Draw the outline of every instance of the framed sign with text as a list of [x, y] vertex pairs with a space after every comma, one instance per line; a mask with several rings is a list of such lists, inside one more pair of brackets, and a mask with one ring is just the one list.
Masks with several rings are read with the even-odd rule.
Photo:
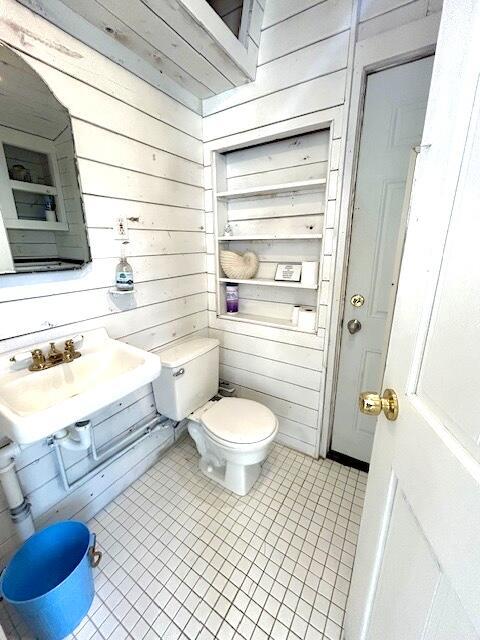
[[296, 264], [278, 263], [277, 266], [275, 276], [275, 281], [281, 281], [300, 282], [301, 277], [302, 265], [300, 264]]

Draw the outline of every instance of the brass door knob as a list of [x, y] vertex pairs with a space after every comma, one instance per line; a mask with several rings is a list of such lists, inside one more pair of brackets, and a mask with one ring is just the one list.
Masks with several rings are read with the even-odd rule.
[[372, 392], [362, 392], [359, 397], [359, 409], [364, 415], [377, 416], [383, 411], [385, 416], [388, 420], [393, 421], [397, 419], [399, 412], [398, 398], [395, 392], [391, 389], [385, 389], [382, 397], [378, 393]]

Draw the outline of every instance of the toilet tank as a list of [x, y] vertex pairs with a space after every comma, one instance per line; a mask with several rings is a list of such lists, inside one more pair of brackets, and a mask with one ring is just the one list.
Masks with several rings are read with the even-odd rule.
[[184, 342], [161, 351], [157, 351], [162, 363], [161, 375], [152, 383], [157, 410], [163, 415], [175, 420], [181, 420], [187, 417], [218, 393], [219, 373], [219, 341], [211, 338], [199, 338]]

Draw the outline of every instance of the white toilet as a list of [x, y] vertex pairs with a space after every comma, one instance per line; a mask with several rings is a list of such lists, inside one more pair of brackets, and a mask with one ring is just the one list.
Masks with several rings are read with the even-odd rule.
[[278, 419], [268, 408], [258, 402], [239, 398], [223, 398], [216, 401], [211, 399], [217, 394], [219, 375], [219, 343], [217, 339], [201, 338], [188, 341], [161, 352], [162, 368], [161, 375], [153, 383], [153, 387], [157, 409], [161, 414], [178, 421], [189, 418], [188, 429], [200, 455], [199, 469], [207, 476], [238, 495], [246, 495], [257, 479], [278, 430]]

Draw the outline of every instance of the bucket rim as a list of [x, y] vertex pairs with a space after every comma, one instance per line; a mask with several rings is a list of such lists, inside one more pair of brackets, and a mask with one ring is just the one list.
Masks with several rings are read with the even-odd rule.
[[[42, 598], [60, 588], [78, 567], [84, 559], [87, 554], [92, 542], [93, 534], [84, 522], [77, 520], [64, 520], [48, 525], [36, 532], [26, 540], [18, 550], [14, 554], [1, 573], [0, 578], [0, 594], [7, 603], [11, 604], [23, 604], [32, 603]], [[60, 525], [71, 524], [81, 525], [88, 532], [88, 543], [84, 553], [78, 562], [69, 574], [60, 582], [56, 586], [41, 594], [32, 598], [26, 599], [14, 599], [10, 598], [5, 594], [4, 587], [4, 582], [14, 560], [24, 547], [30, 541], [36, 536], [41, 534], [48, 530], [56, 527]]]

